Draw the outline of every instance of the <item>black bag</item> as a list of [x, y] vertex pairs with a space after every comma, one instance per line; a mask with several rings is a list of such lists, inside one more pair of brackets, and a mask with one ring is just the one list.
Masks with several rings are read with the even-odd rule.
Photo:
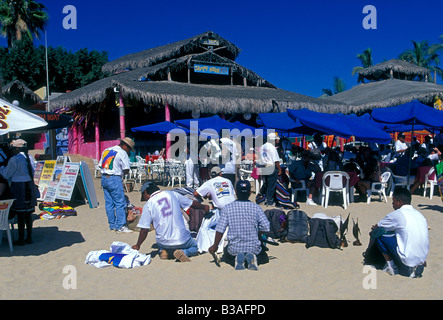
[[270, 223], [270, 232], [266, 232], [265, 234], [269, 237], [275, 239], [281, 239], [285, 237], [287, 233], [287, 231], [283, 223], [283, 226], [282, 224], [282, 220], [286, 220], [286, 216], [284, 211], [277, 209], [271, 209], [264, 212], [266, 216]]
[[366, 265], [371, 265], [375, 267], [377, 269], [382, 269], [386, 262], [386, 261], [378, 247], [376, 243], [376, 238], [375, 238], [371, 236], [369, 242], [368, 247], [364, 253], [363, 254], [363, 264]]
[[306, 248], [309, 248], [313, 246], [317, 246], [323, 248], [340, 249], [340, 239], [337, 234], [338, 228], [335, 222], [331, 219], [311, 218], [309, 221], [309, 225], [310, 233], [307, 239], [306, 244]]
[[299, 242], [306, 243], [308, 235], [308, 224], [309, 218], [304, 211], [297, 210], [293, 210], [288, 213], [288, 230], [287, 234], [286, 239], [291, 242]]

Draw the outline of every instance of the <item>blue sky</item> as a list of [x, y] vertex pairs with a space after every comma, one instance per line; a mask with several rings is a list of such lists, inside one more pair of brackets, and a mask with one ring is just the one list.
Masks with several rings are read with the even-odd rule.
[[[73, 51], [84, 48], [108, 51], [110, 60], [135, 52], [191, 37], [209, 30], [216, 32], [242, 49], [237, 62], [250, 69], [280, 88], [315, 97], [322, 95], [322, 88], [332, 88], [334, 75], [343, 78], [348, 89], [356, 85], [357, 77], [351, 77], [352, 68], [360, 64], [355, 56], [368, 48], [372, 49], [375, 63], [395, 58], [404, 50], [412, 47], [411, 40], [427, 40], [431, 43], [438, 43], [443, 31], [441, 16], [443, 12], [443, 0], [412, 1], [408, 0], [337, 0], [321, 1], [317, 0], [267, 1], [258, 0], [250, 1], [234, 0], [220, 1], [172, 1], [129, 0], [125, 1], [107, 0], [38, 0], [48, 8], [50, 19], [47, 31], [48, 45], [61, 46]], [[74, 5], [77, 11], [77, 30], [67, 30], [63, 28], [63, 8], [67, 5]], [[362, 22], [366, 15], [362, 9], [367, 5], [373, 5], [377, 10], [377, 30], [367, 30], [363, 28]], [[6, 45], [6, 41], [0, 38], [0, 45]]]

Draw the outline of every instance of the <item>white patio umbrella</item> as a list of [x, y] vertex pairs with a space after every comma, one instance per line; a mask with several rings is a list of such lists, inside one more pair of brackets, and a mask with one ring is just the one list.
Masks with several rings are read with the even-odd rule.
[[45, 120], [38, 116], [20, 108], [0, 98], [0, 136], [6, 134], [10, 132], [18, 132], [32, 129], [47, 126], [48, 124]]

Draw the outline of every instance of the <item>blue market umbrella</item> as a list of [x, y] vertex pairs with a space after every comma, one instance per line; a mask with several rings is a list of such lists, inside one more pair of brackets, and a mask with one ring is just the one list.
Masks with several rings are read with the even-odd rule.
[[389, 124], [401, 124], [413, 126], [418, 125], [422, 125], [430, 127], [439, 128], [443, 127], [443, 112], [421, 103], [417, 100], [410, 101], [411, 102], [393, 107], [379, 108], [372, 110], [371, 117], [377, 122]]
[[341, 114], [333, 114], [321, 113], [305, 109], [296, 110], [288, 109], [287, 111], [290, 117], [294, 120], [298, 120], [301, 124], [324, 133], [326, 134], [335, 135], [344, 138], [350, 138], [351, 136], [355, 136], [357, 140], [365, 142], [372, 142], [385, 144], [391, 142], [391, 136], [376, 126], [371, 124], [370, 122], [359, 118]]
[[[284, 113], [262, 113], [258, 114], [257, 120], [257, 124], [263, 126], [267, 129], [273, 129], [279, 133], [297, 133], [301, 135], [313, 135], [319, 131], [311, 128], [302, 124], [296, 119], [291, 118], [285, 111]], [[325, 132], [319, 132], [319, 133], [323, 134]]]
[[[421, 103], [417, 100], [410, 101], [411, 102], [393, 107], [373, 109], [371, 116], [374, 120], [378, 122], [392, 124], [398, 124], [409, 125], [413, 135], [414, 131], [418, 125], [423, 125], [435, 128], [439, 128], [443, 127], [443, 112]], [[410, 173], [411, 164], [411, 159], [409, 156], [409, 173]], [[408, 175], [408, 186], [409, 184], [409, 174]]]
[[192, 119], [176, 120], [175, 123], [179, 125], [188, 129], [192, 129], [190, 124], [198, 125], [198, 129], [201, 131], [207, 129], [212, 129], [219, 132], [224, 129], [235, 129], [235, 125], [227, 120], [221, 118], [217, 115], [205, 118]]
[[177, 133], [181, 132], [178, 130], [182, 130], [187, 134], [189, 134], [189, 130], [186, 128], [181, 127], [176, 124], [173, 123], [168, 121], [163, 121], [165, 122], [161, 122], [153, 124], [138, 127], [132, 128], [131, 129], [132, 132], [146, 132], [164, 134], [172, 133], [173, 132]]

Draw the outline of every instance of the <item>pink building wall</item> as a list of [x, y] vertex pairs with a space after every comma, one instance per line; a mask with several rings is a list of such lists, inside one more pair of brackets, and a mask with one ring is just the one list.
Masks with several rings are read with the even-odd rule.
[[[68, 130], [69, 140], [69, 144], [68, 148], [70, 154], [76, 154], [90, 158], [100, 160], [101, 153], [107, 148], [117, 145], [121, 142], [119, 140], [99, 141], [97, 144], [97, 141], [91, 142], [85, 142], [82, 127], [74, 125]], [[96, 150], [98, 146], [99, 150]]]

